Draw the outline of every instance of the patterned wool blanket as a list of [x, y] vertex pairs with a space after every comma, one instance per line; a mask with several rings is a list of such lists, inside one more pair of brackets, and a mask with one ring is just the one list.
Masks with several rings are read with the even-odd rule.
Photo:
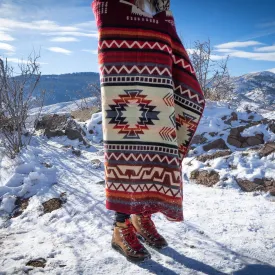
[[187, 153], [190, 142], [196, 130], [204, 109], [204, 97], [187, 53], [182, 44], [176, 32], [174, 19], [170, 10], [164, 10], [153, 16], [139, 9], [132, 0], [95, 0], [92, 5], [99, 32], [98, 60], [100, 65], [105, 156], [106, 196], [106, 207], [111, 210], [130, 214], [139, 213], [145, 213], [150, 214], [160, 212], [172, 220], [183, 221], [182, 199], [183, 199], [181, 162]]

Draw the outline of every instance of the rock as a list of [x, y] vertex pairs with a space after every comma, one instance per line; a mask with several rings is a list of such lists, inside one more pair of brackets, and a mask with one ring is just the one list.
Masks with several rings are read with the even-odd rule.
[[15, 202], [15, 206], [16, 206], [12, 214], [12, 218], [15, 218], [23, 214], [24, 210], [26, 210], [29, 204], [29, 198], [22, 198], [18, 197]]
[[247, 137], [246, 142], [248, 145], [249, 146], [253, 146], [261, 144], [265, 143], [264, 142], [264, 135], [262, 134], [256, 134], [255, 136]]
[[37, 121], [36, 123], [35, 130], [44, 130], [44, 134], [49, 138], [57, 136], [60, 136], [64, 135], [64, 131], [63, 130], [65, 127], [68, 119], [66, 115], [59, 115], [53, 114], [55, 115], [46, 115], [42, 117], [42, 119]]
[[96, 184], [101, 185], [105, 185], [105, 180], [101, 180], [101, 181], [96, 182]]
[[55, 198], [51, 199], [43, 203], [42, 203], [44, 210], [44, 214], [49, 213], [62, 207], [63, 201], [59, 198]]
[[275, 120], [273, 120], [269, 123], [268, 127], [271, 132], [275, 133]]
[[267, 125], [269, 130], [274, 133], [275, 133], [275, 119], [271, 119], [271, 120], [266, 118], [261, 121], [261, 122], [266, 125]]
[[79, 139], [79, 141], [81, 141], [85, 144], [86, 144], [86, 140], [84, 139], [85, 133], [79, 125], [73, 120], [69, 120], [67, 123], [65, 130], [65, 134], [69, 139], [74, 140]]
[[224, 123], [230, 125], [231, 125], [232, 121], [236, 121], [238, 120], [238, 116], [236, 112], [232, 112], [230, 117], [228, 119], [228, 116], [226, 116], [222, 117], [222, 120], [224, 120]]
[[213, 186], [218, 182], [219, 182], [220, 178], [219, 174], [215, 171], [214, 170], [210, 171], [202, 170], [196, 170], [191, 172], [190, 179], [194, 180], [197, 184], [203, 185], [208, 187], [212, 187]]
[[222, 138], [218, 138], [220, 139], [215, 140], [212, 142], [208, 144], [203, 146], [203, 149], [206, 151], [208, 151], [212, 149], [229, 149], [225, 142]]
[[97, 159], [93, 159], [91, 162], [93, 166], [93, 168], [100, 168], [101, 166], [101, 162], [102, 164], [101, 160]]
[[206, 162], [207, 160], [211, 160], [221, 157], [223, 157], [231, 155], [233, 153], [229, 150], [225, 150], [227, 151], [220, 151], [213, 153], [215, 154], [206, 155], [202, 155], [197, 158], [197, 160], [201, 161], [202, 162]]
[[212, 137], [217, 136], [219, 134], [216, 132], [209, 132], [209, 135]]
[[238, 120], [238, 116], [236, 112], [232, 112], [231, 114], [231, 118], [233, 122], [234, 121]]
[[73, 149], [72, 152], [72, 154], [76, 155], [78, 157], [82, 156], [81, 155], [81, 151], [76, 149]]
[[85, 138], [84, 138], [86, 134], [78, 123], [69, 117], [65, 115], [59, 115], [53, 114], [55, 115], [47, 115], [43, 117], [42, 118], [42, 119], [36, 122], [36, 126], [35, 128], [37, 131], [42, 130], [44, 135], [46, 135], [48, 139], [49, 138], [66, 135], [69, 139], [74, 140], [78, 139], [79, 141], [84, 143], [86, 146], [87, 142]]
[[273, 188], [269, 191], [270, 193], [270, 195], [275, 196], [275, 188]]
[[60, 194], [60, 198], [63, 204], [67, 202], [67, 194], [68, 193], [64, 192]]
[[202, 136], [204, 135], [195, 135], [192, 140], [191, 143], [192, 144], [202, 144], [206, 142], [208, 140], [204, 137]]
[[71, 112], [71, 116], [78, 121], [83, 122], [87, 121], [87, 120], [91, 119], [92, 114], [97, 112], [100, 110], [96, 107], [89, 107], [91, 108], [86, 108], [82, 110], [78, 110], [74, 111]]
[[39, 267], [44, 268], [46, 265], [46, 260], [42, 258], [37, 258], [39, 259], [31, 260], [28, 262], [27, 262], [26, 266]]
[[260, 156], [264, 157], [269, 155], [275, 152], [275, 142], [273, 141], [274, 142], [269, 142], [265, 144], [261, 150], [259, 152]]
[[251, 181], [244, 179], [236, 179], [237, 182], [239, 186], [240, 186], [243, 191], [248, 192], [258, 191], [263, 190], [263, 187], [262, 186], [255, 183]]
[[262, 134], [257, 134], [254, 136], [245, 137], [241, 136], [241, 134], [243, 131], [245, 129], [250, 127], [250, 125], [248, 126], [241, 126], [236, 128], [232, 128], [230, 131], [227, 141], [229, 144], [238, 148], [246, 148], [252, 146], [259, 145], [264, 143], [264, 135]]
[[236, 165], [229, 163], [228, 166], [231, 170], [236, 170], [237, 169], [237, 165]]
[[43, 162], [42, 165], [47, 168], [52, 168], [53, 165], [47, 162]]
[[271, 192], [275, 189], [275, 181], [274, 179], [262, 178], [261, 179], [257, 178], [252, 181], [244, 179], [236, 179], [237, 182], [243, 191], [248, 192], [258, 191]]

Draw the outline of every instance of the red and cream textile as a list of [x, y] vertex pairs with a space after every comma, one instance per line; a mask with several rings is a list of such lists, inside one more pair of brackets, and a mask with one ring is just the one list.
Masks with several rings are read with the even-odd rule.
[[170, 10], [164, 10], [153, 16], [139, 9], [132, 0], [95, 0], [92, 5], [95, 14], [99, 35], [98, 57], [101, 77], [101, 83], [105, 156], [106, 196], [106, 207], [111, 210], [130, 214], [141, 213], [146, 213], [150, 214], [160, 212], [172, 220], [183, 221], [182, 199], [183, 201], [181, 163], [187, 153], [190, 142], [196, 130], [204, 109], [204, 97], [187, 54], [176, 32], [174, 19]]

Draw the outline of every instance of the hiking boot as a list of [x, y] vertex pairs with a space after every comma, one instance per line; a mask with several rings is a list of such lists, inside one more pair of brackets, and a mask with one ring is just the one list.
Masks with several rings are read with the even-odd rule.
[[167, 242], [166, 241], [163, 236], [160, 235], [157, 230], [154, 223], [151, 219], [151, 215], [132, 215], [131, 219], [134, 226], [137, 232], [138, 237], [145, 241], [148, 245], [152, 247], [157, 249], [161, 249], [168, 246]]
[[144, 247], [140, 242], [137, 237], [135, 228], [131, 222], [129, 222], [131, 221], [127, 219], [125, 223], [116, 223], [114, 229], [112, 241], [112, 247], [126, 257], [129, 261], [134, 262], [142, 262], [146, 260], [151, 258], [150, 254]]

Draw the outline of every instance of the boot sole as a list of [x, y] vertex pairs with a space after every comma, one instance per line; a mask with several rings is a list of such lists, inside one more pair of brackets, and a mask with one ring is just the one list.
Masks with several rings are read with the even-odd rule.
[[159, 247], [152, 244], [147, 241], [146, 240], [142, 235], [138, 234], [136, 234], [138, 239], [143, 242], [145, 243], [149, 246], [157, 250], [161, 250], [169, 246], [167, 245], [169, 244]]
[[129, 261], [133, 263], [142, 263], [150, 259], [151, 258], [150, 256], [143, 258], [138, 258], [129, 256], [128, 257], [120, 246], [113, 243], [111, 245], [113, 249], [117, 251], [121, 254]]

